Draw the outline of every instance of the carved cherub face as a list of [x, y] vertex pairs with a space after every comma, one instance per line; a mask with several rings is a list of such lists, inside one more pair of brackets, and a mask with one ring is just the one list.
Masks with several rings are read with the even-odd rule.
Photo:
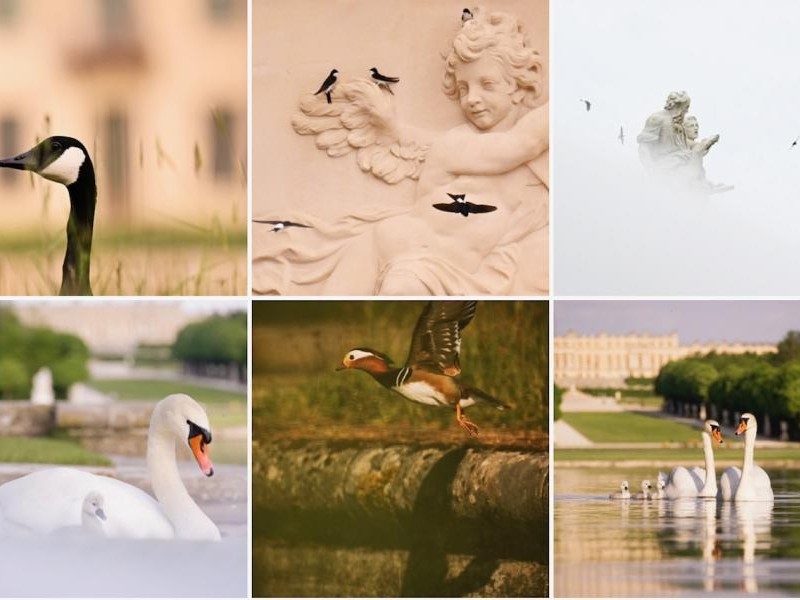
[[475, 60], [468, 62], [458, 61], [455, 66], [455, 77], [460, 105], [467, 119], [482, 131], [501, 131], [511, 128], [517, 119], [517, 106], [522, 94], [517, 85], [498, 60], [487, 54], [484, 54]]

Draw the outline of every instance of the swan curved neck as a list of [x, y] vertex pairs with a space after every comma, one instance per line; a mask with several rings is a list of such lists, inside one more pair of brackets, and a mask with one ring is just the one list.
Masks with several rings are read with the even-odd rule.
[[62, 268], [62, 282], [59, 295], [92, 295], [90, 284], [90, 265], [93, 229], [97, 192], [93, 168], [87, 158], [78, 180], [67, 188], [69, 193], [71, 207], [67, 227], [67, 248]]
[[705, 480], [702, 492], [705, 495], [716, 495], [717, 489], [717, 484], [715, 470], [715, 463], [713, 449], [713, 443], [711, 437], [708, 432], [702, 430], [702, 435], [705, 463]]
[[147, 463], [154, 494], [162, 506], [166, 515], [174, 527], [176, 538], [213, 538], [212, 527], [218, 539], [219, 533], [215, 526], [189, 495], [180, 476], [175, 455], [176, 451], [175, 438], [171, 433], [161, 431], [156, 427], [151, 426], [148, 438]]
[[754, 467], [754, 451], [756, 434], [755, 430], [750, 429], [745, 432], [744, 459], [740, 483], [750, 476]]

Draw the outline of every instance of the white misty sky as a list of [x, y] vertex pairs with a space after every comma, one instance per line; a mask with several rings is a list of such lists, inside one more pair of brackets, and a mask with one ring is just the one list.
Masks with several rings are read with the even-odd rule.
[[778, 343], [789, 330], [800, 330], [800, 301], [715, 300], [701, 301], [599, 301], [564, 301], [555, 302], [554, 313], [554, 335], [564, 335], [570, 330], [580, 334], [594, 334], [605, 333], [615, 335], [634, 333], [664, 334], [677, 333], [683, 343], [714, 341]]
[[[553, 112], [554, 285], [558, 295], [767, 295], [800, 294], [797, 259], [800, 254], [800, 147], [788, 149], [800, 132], [800, 69], [795, 65], [800, 54], [800, 3], [787, 0], [760, 4], [738, 1], [679, 0], [659, 3], [634, 0], [559, 0], [552, 5], [553, 49], [551, 60]], [[734, 191], [702, 200], [658, 198], [643, 189], [644, 173], [638, 159], [635, 139], [648, 115], [662, 108], [668, 92], [685, 89], [693, 100], [689, 112], [699, 118], [701, 138], [720, 133], [720, 140], [704, 160], [709, 180], [736, 185]], [[579, 98], [591, 99], [593, 108], [587, 114]], [[616, 140], [620, 126], [625, 127], [625, 145]]]

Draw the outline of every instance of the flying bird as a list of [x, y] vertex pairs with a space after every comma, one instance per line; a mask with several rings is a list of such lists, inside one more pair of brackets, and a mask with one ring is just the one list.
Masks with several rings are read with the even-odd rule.
[[264, 224], [268, 224], [273, 226], [271, 230], [273, 232], [279, 232], [283, 230], [288, 227], [312, 228], [312, 226], [294, 222], [290, 221], [262, 220], [253, 219], [253, 222], [258, 223]]
[[797, 139], [796, 137], [795, 139], [790, 146], [790, 149], [798, 145], [798, 140], [800, 140], [800, 135]]
[[510, 407], [480, 389], [464, 385], [456, 377], [461, 373], [460, 354], [462, 332], [475, 316], [477, 301], [432, 301], [427, 303], [416, 323], [406, 364], [401, 368], [394, 367], [390, 358], [381, 352], [365, 347], [352, 348], [346, 355], [337, 370], [356, 368], [365, 371], [384, 387], [420, 404], [455, 409], [457, 423], [472, 437], [478, 436], [478, 427], [466, 418], [463, 409], [478, 403], [488, 404], [500, 410]]
[[496, 206], [481, 204], [475, 204], [465, 200], [466, 194], [461, 194], [457, 195], [448, 193], [448, 196], [454, 201], [450, 203], [439, 203], [433, 204], [433, 207], [441, 211], [457, 213], [467, 217], [471, 214], [492, 212], [498, 209]]
[[94, 168], [88, 152], [79, 140], [64, 136], [54, 136], [44, 140], [29, 151], [11, 158], [0, 160], [0, 168], [7, 168], [31, 171], [44, 178], [64, 185], [69, 192], [70, 211], [67, 223], [67, 246], [62, 268], [62, 279], [59, 295], [92, 295], [90, 283], [90, 267], [95, 209], [97, 198], [97, 191]]
[[579, 99], [579, 101], [585, 104], [585, 107], [587, 112], [590, 111], [591, 107], [591, 103], [589, 100], [583, 99]]
[[474, 18], [473, 14], [469, 8], [464, 8], [461, 17], [462, 23], [464, 23]]
[[620, 126], [618, 138], [619, 139], [621, 144], [624, 145], [624, 140], [625, 138], [623, 128], [624, 127]]
[[385, 89], [392, 94], [393, 93], [389, 84], [398, 83], [400, 78], [385, 76], [378, 72], [377, 68], [374, 67], [370, 69], [372, 81], [376, 83], [380, 87]]
[[333, 68], [318, 90], [314, 95], [317, 95], [321, 93], [325, 94], [328, 104], [332, 103], [331, 93], [338, 80], [338, 70]]

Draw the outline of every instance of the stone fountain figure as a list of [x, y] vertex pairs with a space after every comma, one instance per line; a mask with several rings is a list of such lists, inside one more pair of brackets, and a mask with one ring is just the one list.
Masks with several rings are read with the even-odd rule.
[[55, 397], [53, 385], [52, 373], [48, 367], [42, 367], [34, 374], [32, 382], [31, 399], [31, 404], [48, 405], [52, 405], [55, 401]]
[[698, 141], [699, 125], [696, 117], [687, 115], [691, 100], [685, 91], [676, 91], [669, 94], [663, 109], [652, 114], [648, 118], [642, 131], [637, 137], [640, 159], [647, 170], [662, 182], [677, 185], [696, 193], [709, 194], [731, 190], [732, 186], [711, 183], [706, 177], [703, 160], [710, 148], [720, 140], [719, 134]]

